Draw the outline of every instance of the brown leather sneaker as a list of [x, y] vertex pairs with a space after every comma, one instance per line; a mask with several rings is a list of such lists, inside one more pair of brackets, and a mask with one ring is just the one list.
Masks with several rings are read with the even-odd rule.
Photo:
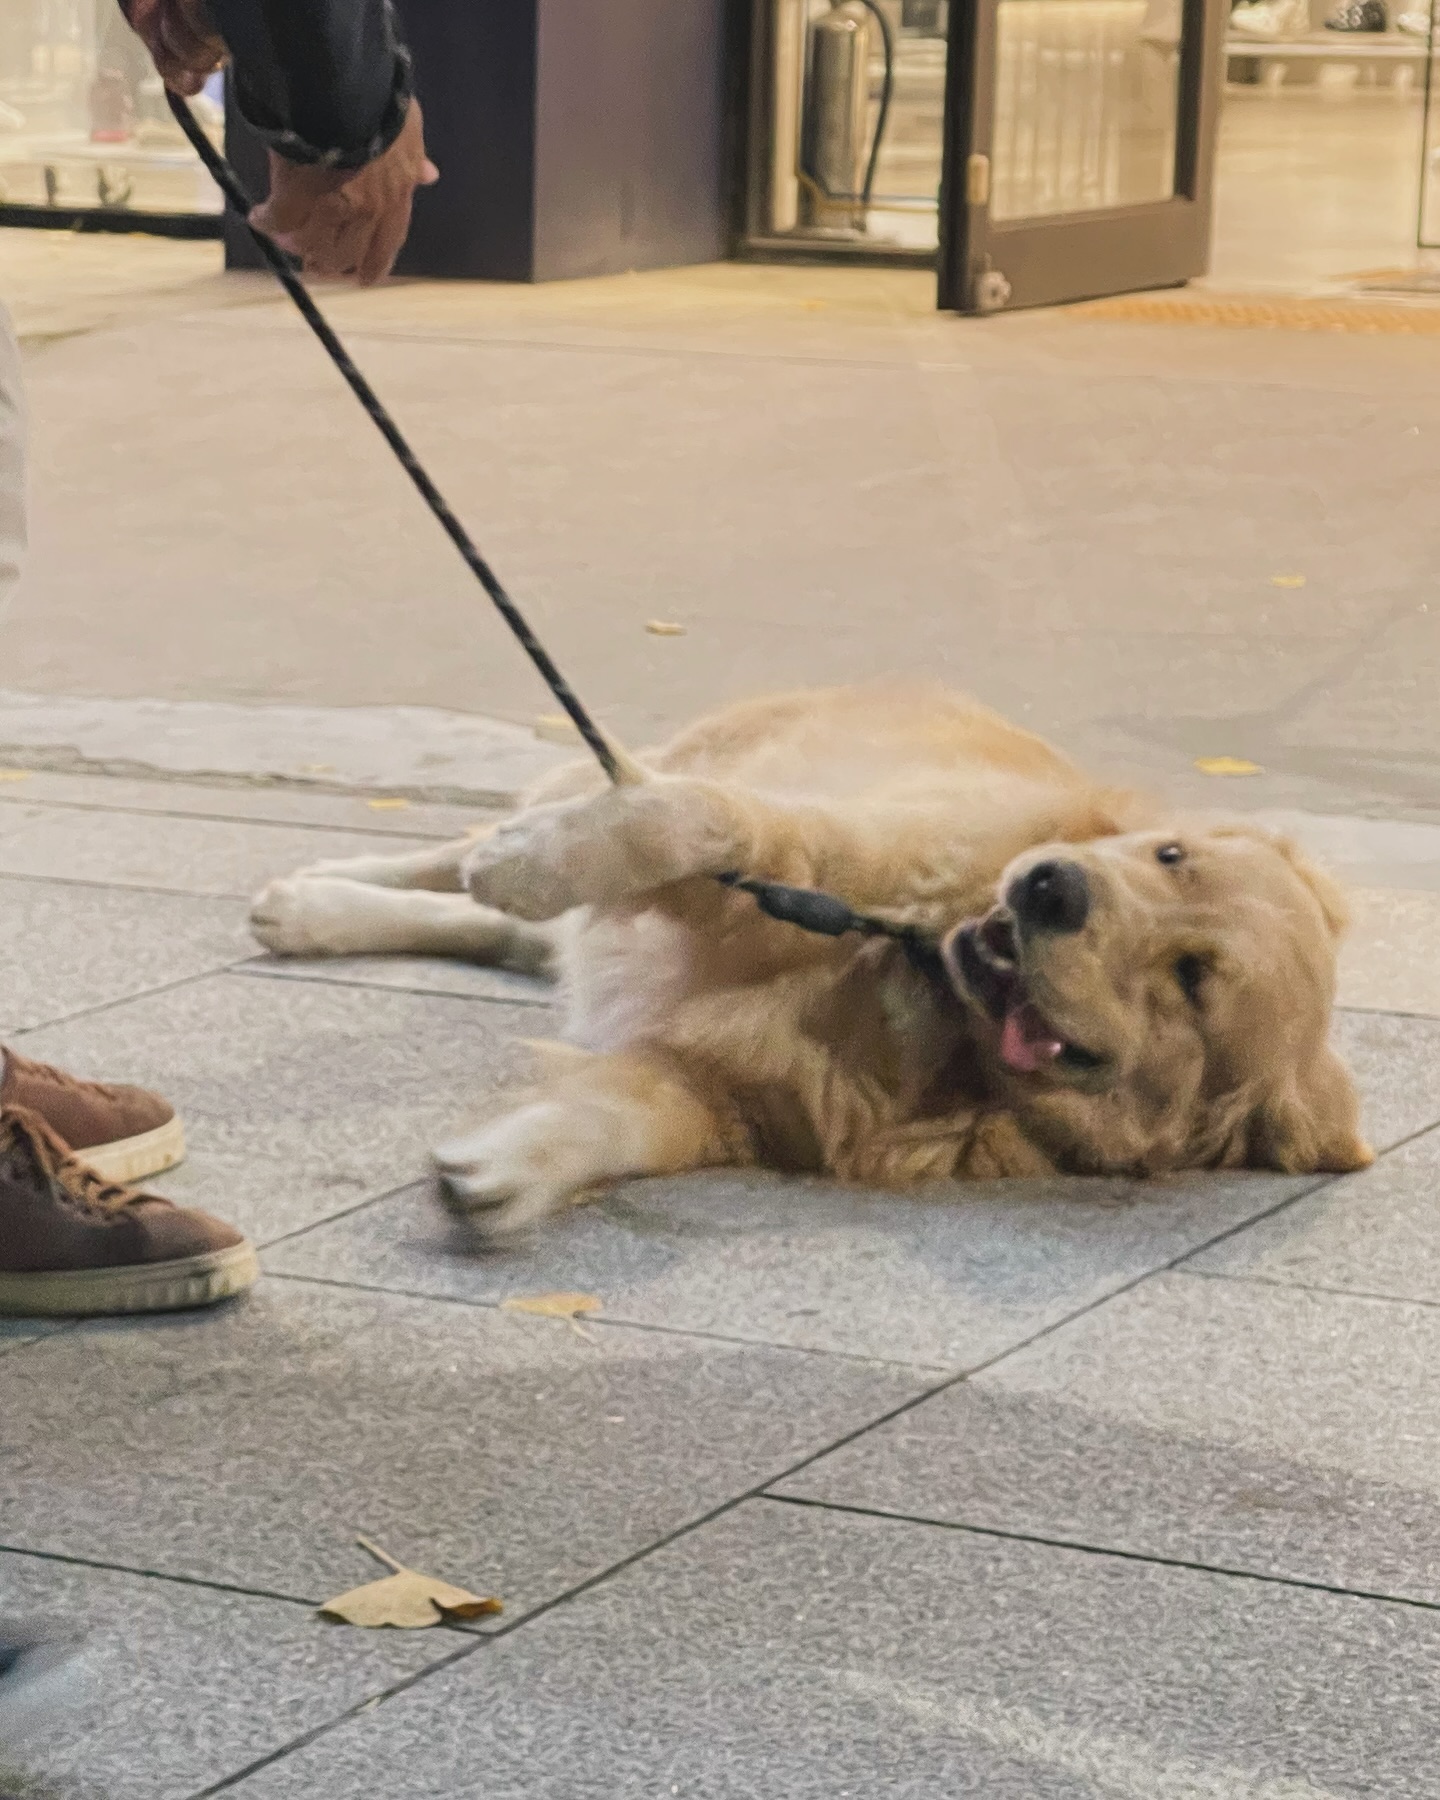
[[183, 1126], [172, 1107], [160, 1096], [138, 1087], [83, 1081], [53, 1066], [23, 1058], [11, 1049], [0, 1049], [4, 1072], [0, 1077], [0, 1107], [15, 1107], [39, 1116], [64, 1143], [110, 1181], [134, 1183], [160, 1173], [184, 1160], [185, 1146]]
[[161, 1198], [103, 1179], [70, 1152], [42, 1118], [18, 1108], [0, 1109], [0, 1314], [27, 1316], [151, 1312], [204, 1306], [248, 1289], [259, 1275], [255, 1250], [239, 1232], [198, 1210], [180, 1208]]

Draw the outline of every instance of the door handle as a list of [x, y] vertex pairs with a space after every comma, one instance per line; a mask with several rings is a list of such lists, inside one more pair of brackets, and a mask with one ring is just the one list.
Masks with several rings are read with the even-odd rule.
[[965, 196], [967, 204], [973, 207], [983, 207], [989, 204], [991, 178], [991, 162], [987, 153], [975, 152], [968, 156], [966, 164]]

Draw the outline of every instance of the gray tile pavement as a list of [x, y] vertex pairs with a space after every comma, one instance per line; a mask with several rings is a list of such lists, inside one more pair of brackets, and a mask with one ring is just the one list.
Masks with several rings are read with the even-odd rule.
[[87, 813], [97, 811], [250, 822], [297, 827], [316, 834], [342, 828], [384, 838], [417, 836], [442, 839], [460, 835], [485, 814], [477, 807], [396, 800], [396, 796], [324, 791], [331, 772], [316, 764], [315, 786], [269, 785], [261, 781], [209, 782], [168, 778], [70, 773], [44, 769], [9, 769], [0, 786], [0, 808], [40, 805]]
[[323, 849], [312, 830], [276, 824], [104, 810], [88, 811], [39, 805], [0, 807], [0, 875], [49, 876], [61, 868], [70, 879], [114, 887], [247, 899], [267, 880], [325, 856], [373, 855], [423, 847], [429, 839], [388, 837], [378, 843], [373, 835], [340, 831], [326, 832]]
[[930, 1378], [921, 1370], [618, 1327], [576, 1329], [561, 1320], [271, 1279], [248, 1301], [213, 1317], [97, 1325], [32, 1345], [6, 1360], [0, 1543], [319, 1602], [374, 1573], [352, 1541], [363, 1530], [409, 1564], [503, 1598], [512, 1617], [566, 1592], [924, 1391]]
[[429, 1146], [447, 1135], [504, 1081], [528, 1066], [517, 1039], [535, 1034], [536, 1009], [483, 1006], [447, 997], [296, 981], [258, 981], [223, 972], [69, 1024], [35, 1031], [22, 1040], [26, 1050], [89, 1076], [122, 1074], [161, 1087], [184, 1115], [191, 1154], [185, 1164], [152, 1184], [168, 1197], [220, 1213], [262, 1241], [302, 1227], [422, 1175]]
[[1440, 1421], [1432, 1399], [1440, 1385], [1440, 1309], [1182, 1274], [1161, 1274], [810, 1467], [782, 1487], [792, 1495], [1371, 1592], [1440, 1604]]
[[[55, 1720], [32, 1724], [23, 1755], [25, 1771], [41, 1794], [72, 1800], [182, 1800], [465, 1647], [455, 1632], [363, 1633], [318, 1627], [308, 1608], [296, 1604], [28, 1556], [0, 1553], [0, 1617], [32, 1619], [83, 1638], [83, 1656], [66, 1685], [67, 1705]], [[15, 1791], [4, 1772], [10, 1759], [0, 1745], [0, 1794]]]
[[1430, 1800], [1440, 1719], [1440, 1622], [1428, 1612], [910, 1524], [752, 1501], [505, 1640], [238, 1784], [236, 1800], [433, 1800], [639, 1800], [673, 1795], [703, 1800], [1168, 1800], [1337, 1800], [1340, 1795]]
[[529, 1242], [506, 1248], [468, 1246], [425, 1189], [410, 1189], [277, 1246], [266, 1261], [275, 1270], [493, 1304], [514, 1293], [581, 1290], [603, 1298], [609, 1318], [686, 1331], [955, 1369], [975, 1366], [1311, 1184], [1281, 1177], [1188, 1178], [1146, 1186], [1116, 1182], [1021, 1182], [943, 1189], [918, 1199], [749, 1174], [716, 1173], [633, 1184], [570, 1213]]
[[[100, 1689], [30, 1760], [28, 1773], [58, 1800], [198, 1800], [219, 1780], [247, 1799], [394, 1800], [445, 1793], [560, 1800], [974, 1794], [997, 1800], [1305, 1800], [1427, 1793], [1440, 1594], [1433, 1407], [1440, 1348], [1429, 1186], [1440, 1123], [1440, 1021], [1367, 1009], [1336, 1018], [1382, 1161], [1339, 1183], [1257, 1176], [1007, 1185], [907, 1198], [732, 1174], [632, 1184], [504, 1251], [481, 1249], [432, 1202], [423, 1155], [526, 1065], [519, 1040], [550, 1031], [549, 990], [518, 978], [409, 958], [280, 963], [256, 956], [231, 889], [304, 861], [398, 839], [403, 810], [362, 817], [363, 798], [48, 774], [24, 804], [0, 798], [0, 850], [31, 857], [26, 876], [0, 873], [1, 1021], [27, 1050], [87, 1073], [161, 1085], [186, 1114], [191, 1158], [159, 1186], [234, 1219], [266, 1243], [267, 1277], [249, 1301], [198, 1317], [0, 1329], [0, 1611], [40, 1609], [93, 1624]], [[510, 1609], [481, 1636], [356, 1634], [315, 1621], [308, 1604], [372, 1573], [351, 1539], [359, 1528], [432, 1573], [504, 1595]], [[562, 1289], [593, 1293], [605, 1309], [582, 1328], [499, 1310], [503, 1298]], [[1358, 1007], [1394, 993], [1397, 908], [1388, 908], [1383, 986], [1358, 961]], [[171, 873], [207, 893], [164, 895], [126, 886], [173, 849]], [[458, 1641], [474, 1654], [448, 1672], [423, 1673]], [[414, 1673], [414, 1689], [346, 1717]], [[458, 822], [431, 808], [412, 837]]]
[[1344, 1011], [1336, 1013], [1332, 1038], [1351, 1070], [1363, 1099], [1362, 1125], [1373, 1148], [1383, 1152], [1440, 1121], [1440, 1021], [1390, 1014]]
[[11, 1035], [72, 1014], [89, 1013], [159, 987], [176, 984], [222, 968], [254, 952], [241, 912], [233, 901], [70, 884], [66, 879], [35, 880], [0, 876], [0, 1032]]
[[1370, 1169], [1325, 1186], [1303, 1200], [1189, 1260], [1188, 1269], [1316, 1288], [1386, 1296], [1440, 1306], [1440, 1132], [1431, 1131], [1403, 1145]]

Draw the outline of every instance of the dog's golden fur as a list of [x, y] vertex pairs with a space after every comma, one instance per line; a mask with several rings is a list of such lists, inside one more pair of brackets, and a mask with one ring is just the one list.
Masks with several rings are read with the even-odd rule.
[[[721, 1164], [758, 1164], [883, 1184], [1056, 1173], [1145, 1174], [1184, 1168], [1355, 1169], [1369, 1162], [1350, 1078], [1326, 1042], [1344, 907], [1336, 889], [1288, 843], [1245, 825], [1185, 827], [1137, 797], [1098, 786], [1042, 741], [970, 702], [934, 689], [894, 685], [798, 693], [733, 707], [700, 722], [649, 758], [643, 784], [606, 790], [591, 770], [566, 771], [499, 828], [432, 856], [329, 867], [268, 889], [255, 910], [261, 940], [282, 949], [454, 949], [482, 960], [534, 968], [559, 941], [573, 1049], [555, 1060], [539, 1090], [437, 1156], [450, 1197], [501, 1230], [527, 1223], [605, 1180]], [[751, 899], [711, 879], [729, 870], [825, 891], [944, 941], [943, 978], [917, 968], [893, 940], [819, 938], [762, 916]], [[1006, 904], [1038, 865], [1064, 862], [1088, 898], [1083, 923], [1055, 930], [1025, 922]], [[471, 892], [469, 928], [437, 893], [366, 895], [354, 882]]]

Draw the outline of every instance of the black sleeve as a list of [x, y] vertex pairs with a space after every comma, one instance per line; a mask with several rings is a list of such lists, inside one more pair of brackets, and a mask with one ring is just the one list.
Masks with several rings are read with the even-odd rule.
[[208, 0], [208, 9], [231, 54], [232, 88], [242, 114], [272, 149], [291, 162], [357, 169], [381, 155], [399, 134], [411, 95], [410, 59], [398, 31], [390, 0]]

